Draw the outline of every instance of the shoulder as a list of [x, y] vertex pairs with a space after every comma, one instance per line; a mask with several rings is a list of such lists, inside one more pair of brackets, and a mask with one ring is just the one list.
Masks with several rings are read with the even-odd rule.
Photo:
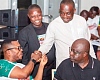
[[21, 68], [25, 67], [25, 65], [21, 63], [18, 63], [15, 65]]
[[95, 65], [99, 65], [100, 67], [100, 61], [94, 58], [93, 59], [95, 63]]
[[71, 63], [70, 58], [66, 59], [61, 62], [64, 64], [64, 63], [68, 64]]
[[33, 27], [32, 24], [30, 24], [28, 25], [21, 30], [20, 29], [19, 34], [22, 33], [26, 33], [32, 30]]
[[0, 63], [7, 66], [5, 67], [10, 67], [8, 68], [15, 66], [16, 63], [11, 62], [6, 60], [2, 60], [2, 63]]
[[66, 59], [63, 61], [61, 63], [58, 67], [56, 71], [55, 78], [59, 79], [60, 80], [61, 80], [61, 76], [64, 80], [65, 76], [68, 77], [68, 75], [71, 71], [72, 66], [71, 68], [72, 61], [71, 63], [70, 59], [71, 58], [67, 59]]
[[60, 16], [54, 19], [54, 20], [49, 23], [52, 24], [56, 24], [54, 23], [58, 24], [56, 23], [62, 23], [63, 21]]
[[74, 14], [73, 20], [74, 19], [78, 21], [86, 21], [82, 16]]
[[[15, 67], [15, 64], [17, 64], [6, 60], [0, 60], [0, 67], [2, 67], [0, 70], [1, 77], [2, 76], [9, 77], [10, 74]], [[1, 64], [1, 62], [2, 62], [2, 63]], [[6, 72], [5, 73], [5, 71], [6, 71]]]
[[46, 26], [50, 25], [48, 24], [50, 23], [41, 22]]
[[99, 16], [95, 16], [97, 17], [93, 18], [93, 20], [99, 22], [99, 18], [100, 18]]
[[62, 26], [63, 23], [64, 25], [64, 23], [60, 16], [54, 19], [54, 20], [50, 22], [48, 27], [53, 29], [54, 31], [58, 26]]
[[72, 62], [71, 63], [70, 58], [63, 60], [59, 66], [60, 67], [69, 67]]
[[42, 22], [43, 25], [46, 29], [48, 27], [49, 23]]
[[[73, 19], [72, 21], [71, 21], [73, 25], [77, 26], [79, 29], [80, 30], [84, 29], [88, 30], [87, 22], [86, 22], [85, 18], [82, 17], [78, 15], [74, 14]], [[81, 26], [81, 27], [80, 28], [80, 26]]]
[[0, 64], [12, 64], [12, 62], [10, 62], [4, 59], [1, 59], [0, 62]]
[[20, 31], [23, 31], [29, 29], [33, 27], [31, 23], [25, 27]]
[[1, 59], [0, 62], [4, 61], [5, 60]]

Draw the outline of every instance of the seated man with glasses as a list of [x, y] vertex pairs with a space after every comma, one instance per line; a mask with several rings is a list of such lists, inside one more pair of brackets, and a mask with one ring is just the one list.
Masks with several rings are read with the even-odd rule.
[[74, 41], [71, 47], [69, 53], [70, 51], [69, 55], [70, 53], [70, 58], [68, 59], [66, 59], [63, 61], [62, 62], [57, 69], [57, 70], [54, 76], [54, 80], [100, 80], [100, 61], [98, 61], [98, 60], [91, 57], [89, 53], [90, 51], [90, 44], [88, 40], [82, 38], [80, 39], [76, 39], [78, 40]]
[[33, 80], [31, 76], [30, 75], [33, 69], [35, 64], [38, 62], [40, 62], [40, 64], [37, 75], [36, 76], [34, 79], [35, 80], [42, 80], [42, 76], [44, 67], [48, 60], [46, 56], [44, 54], [43, 57], [41, 53], [33, 53], [31, 54], [31, 58], [29, 62], [26, 66], [20, 63], [15, 62], [20, 59], [22, 59], [23, 54], [22, 51], [23, 51], [22, 48], [19, 43], [18, 40], [12, 39], [6, 39], [8, 40], [4, 40], [1, 46], [4, 56], [4, 59], [1, 59], [0, 62], [0, 79], [6, 80], [8, 80], [3, 78], [9, 78], [11, 80], [10, 78], [20, 80]]

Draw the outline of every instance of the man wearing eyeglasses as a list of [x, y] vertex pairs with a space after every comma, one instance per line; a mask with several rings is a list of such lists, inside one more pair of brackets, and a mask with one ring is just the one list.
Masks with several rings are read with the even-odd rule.
[[[31, 54], [31, 58], [29, 62], [26, 66], [20, 63], [15, 62], [20, 59], [22, 59], [23, 54], [22, 51], [23, 51], [22, 48], [17, 40], [13, 39], [6, 39], [8, 40], [4, 40], [1, 47], [3, 51], [4, 55], [4, 59], [1, 59], [0, 62], [0, 77], [11, 78], [16, 78], [18, 79], [16, 80], [21, 79], [33, 80], [32, 77], [33, 76], [29, 76], [34, 68], [34, 65], [41, 60], [38, 72], [34, 80], [38, 80], [42, 80], [42, 75], [44, 66], [47, 62], [48, 60], [46, 56], [39, 53], [35, 54], [33, 53]], [[7, 79], [2, 79], [5, 80]]]
[[69, 55], [70, 53], [70, 57], [69, 59], [65, 59], [58, 67], [56, 72], [54, 76], [54, 80], [100, 80], [100, 61], [97, 60], [91, 57], [89, 53], [90, 51], [90, 44], [88, 40], [82, 38], [80, 39], [76, 39], [78, 40], [74, 41], [71, 47], [69, 53], [70, 51]]

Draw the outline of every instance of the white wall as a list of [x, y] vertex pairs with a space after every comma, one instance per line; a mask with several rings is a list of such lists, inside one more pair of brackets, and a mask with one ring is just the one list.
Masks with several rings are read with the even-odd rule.
[[50, 0], [49, 7], [49, 12], [51, 16], [52, 14], [53, 18], [57, 18], [55, 17], [59, 16], [59, 12], [60, 4], [61, 0], [52, 0], [54, 1]]
[[84, 9], [88, 10], [93, 6], [98, 6], [100, 9], [100, 0], [81, 0], [81, 6], [80, 11]]
[[9, 1], [10, 0], [0, 0], [0, 10], [5, 9], [9, 9], [10, 8]]
[[15, 9], [17, 8], [17, 0], [0, 0], [0, 10], [8, 9], [12, 9], [10, 8]]
[[[41, 7], [43, 13], [45, 16], [45, 12], [49, 13], [46, 15], [52, 15], [54, 19], [55, 18], [58, 16], [59, 16], [59, 12], [60, 4], [61, 0], [41, 0], [37, 0], [37, 4]], [[77, 3], [78, 3], [79, 0], [73, 0], [75, 1], [76, 9], [77, 9], [76, 13], [80, 12], [79, 11], [78, 7], [79, 7]], [[46, 3], [44, 6], [45, 1], [46, 1]], [[48, 3], [49, 1], [49, 5]], [[46, 5], [46, 8], [45, 6]], [[48, 6], [47, 7], [47, 5], [48, 5]], [[45, 9], [45, 10], [44, 11], [44, 9]]]

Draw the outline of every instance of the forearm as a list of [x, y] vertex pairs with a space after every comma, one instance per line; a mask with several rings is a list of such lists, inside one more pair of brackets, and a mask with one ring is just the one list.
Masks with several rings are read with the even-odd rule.
[[53, 45], [54, 41], [54, 33], [49, 31], [53, 31], [48, 28], [47, 32], [46, 33], [46, 37], [43, 43], [38, 50], [42, 52], [42, 54], [47, 54]]
[[30, 75], [34, 67], [34, 63], [30, 60], [28, 64], [23, 68], [22, 69], [24, 73], [28, 76]]
[[29, 61], [29, 62], [25, 67], [21, 68], [17, 66], [11, 71], [10, 78], [25, 79], [31, 74], [31, 73], [34, 67], [34, 63], [31, 61]]
[[34, 80], [42, 80], [42, 78], [44, 66], [40, 64], [36, 77], [35, 76]]

